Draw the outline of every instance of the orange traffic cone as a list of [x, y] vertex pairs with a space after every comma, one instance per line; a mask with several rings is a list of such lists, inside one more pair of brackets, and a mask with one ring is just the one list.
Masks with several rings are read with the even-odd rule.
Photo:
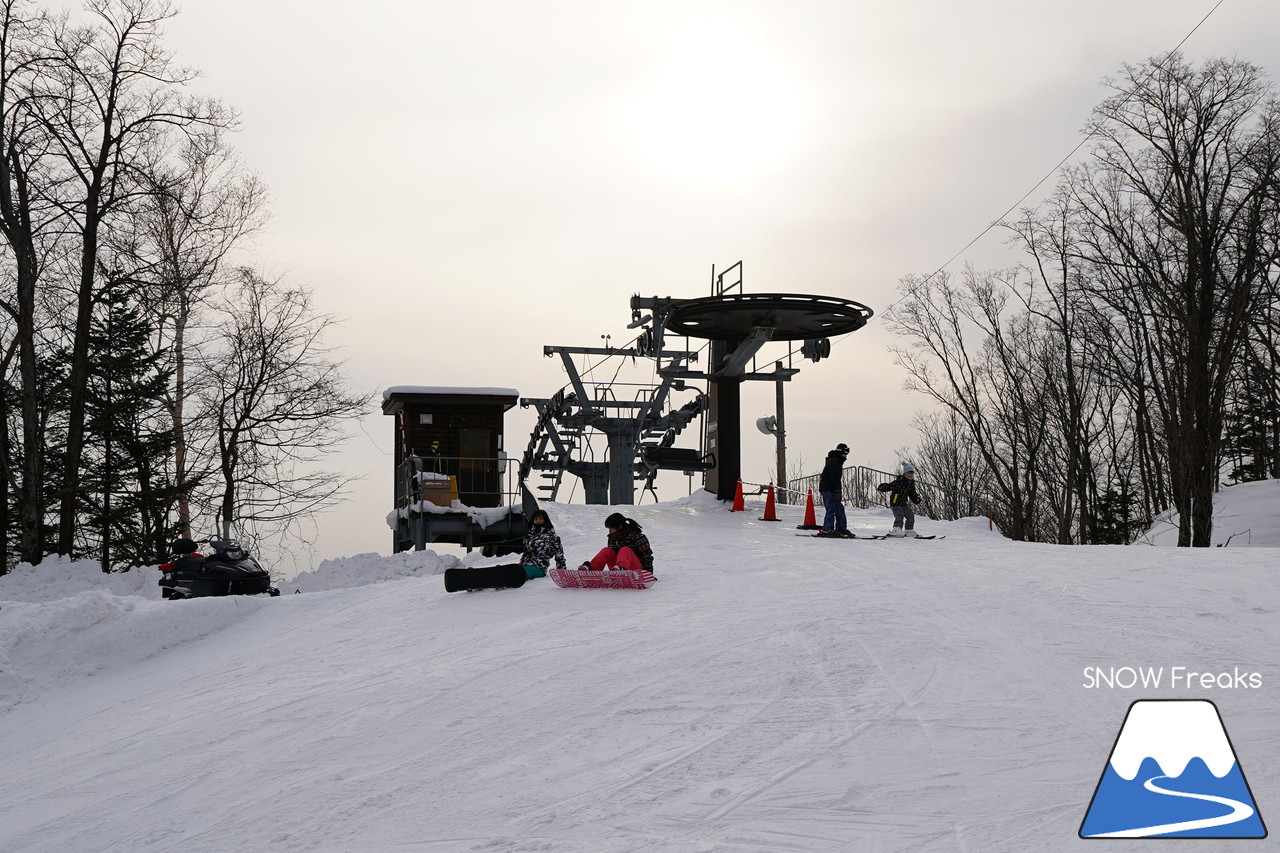
[[816, 522], [816, 518], [815, 505], [811, 488], [808, 493], [803, 524], [798, 526], [798, 529], [813, 530], [819, 530], [823, 528]]
[[739, 512], [744, 511], [744, 505], [743, 484], [740, 477], [737, 482], [736, 492], [730, 512]]
[[758, 520], [765, 521], [780, 521], [776, 511], [774, 485], [771, 482], [768, 486], [764, 516]]

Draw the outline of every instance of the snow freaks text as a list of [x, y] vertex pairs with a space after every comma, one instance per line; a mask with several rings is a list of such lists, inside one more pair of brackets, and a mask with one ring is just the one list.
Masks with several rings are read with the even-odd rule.
[[1120, 689], [1125, 690], [1139, 688], [1146, 690], [1164, 689], [1179, 690], [1226, 690], [1259, 689], [1264, 684], [1261, 673], [1245, 671], [1237, 666], [1228, 671], [1209, 671], [1182, 666], [1161, 667], [1149, 666], [1090, 666], [1084, 668], [1082, 686], [1086, 689]]

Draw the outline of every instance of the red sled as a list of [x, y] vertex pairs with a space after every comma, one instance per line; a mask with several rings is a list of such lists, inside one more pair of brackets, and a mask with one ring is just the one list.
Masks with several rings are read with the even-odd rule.
[[654, 575], [646, 570], [611, 570], [599, 571], [575, 569], [556, 569], [548, 570], [548, 575], [557, 586], [563, 588], [643, 589], [651, 587], [655, 581]]

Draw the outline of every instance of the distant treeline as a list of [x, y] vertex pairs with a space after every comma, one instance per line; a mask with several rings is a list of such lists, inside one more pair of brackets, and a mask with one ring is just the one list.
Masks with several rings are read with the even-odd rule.
[[307, 290], [263, 277], [233, 260], [233, 252], [265, 219], [265, 188], [238, 161], [226, 138], [236, 126], [236, 113], [221, 102], [189, 91], [196, 73], [177, 64], [163, 44], [160, 27], [174, 12], [160, 0], [92, 0], [78, 18], [22, 0], [0, 0], [0, 409], [0, 463], [7, 487], [0, 508], [0, 574], [19, 560], [38, 562], [47, 552], [102, 559], [104, 568], [155, 563], [176, 535], [208, 535], [233, 523], [243, 533], [291, 520], [331, 501], [343, 484], [309, 465], [339, 435], [338, 424], [366, 401], [350, 391], [320, 339], [331, 318], [315, 313]]
[[1087, 125], [1087, 156], [1063, 170], [1050, 200], [1003, 223], [1026, 260], [1014, 269], [908, 278], [887, 320], [906, 342], [895, 354], [910, 376], [908, 385], [941, 404], [941, 412], [922, 418], [923, 441], [913, 456], [926, 479], [993, 497], [1002, 527], [1013, 538], [1064, 543], [1129, 542], [1163, 509], [1179, 511], [1179, 545], [1209, 546], [1213, 496], [1220, 483], [1280, 476], [1280, 337], [1277, 332], [1280, 261], [1280, 114], [1274, 86], [1260, 68], [1241, 60], [1211, 60], [1196, 68], [1175, 53], [1123, 68]]

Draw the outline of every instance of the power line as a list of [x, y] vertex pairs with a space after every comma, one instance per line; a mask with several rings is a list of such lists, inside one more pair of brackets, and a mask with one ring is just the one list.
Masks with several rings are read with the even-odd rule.
[[[1077, 145], [995, 220], [990, 223], [964, 246], [924, 279], [922, 283], [927, 282], [938, 275], [998, 225], [1078, 153], [1093, 137], [1093, 132], [1084, 136]], [[1226, 0], [1219, 0], [1200, 20], [1166, 55], [1170, 55], [1178, 51], [1200, 28]], [[882, 313], [890, 310], [906, 298], [905, 294], [887, 306]]]

